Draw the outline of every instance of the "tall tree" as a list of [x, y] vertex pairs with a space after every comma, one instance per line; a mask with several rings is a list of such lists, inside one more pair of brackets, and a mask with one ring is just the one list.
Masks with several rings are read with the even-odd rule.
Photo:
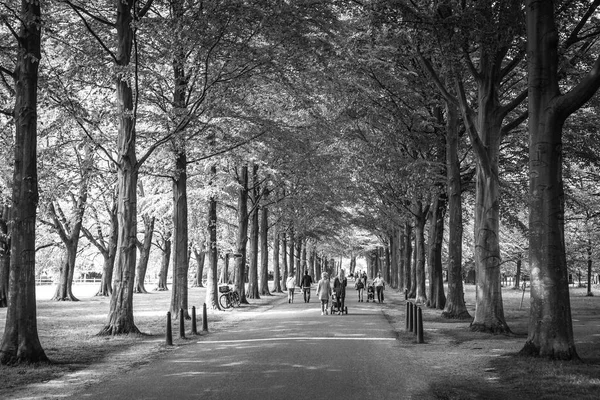
[[248, 185], [248, 166], [244, 164], [237, 173], [237, 180], [239, 185], [238, 194], [238, 205], [237, 209], [238, 225], [238, 231], [236, 243], [236, 252], [241, 256], [236, 259], [236, 266], [234, 288], [239, 293], [241, 302], [247, 304], [245, 283], [246, 279], [247, 243], [248, 239], [248, 197], [249, 192]]
[[7, 307], [8, 294], [9, 278], [10, 256], [10, 238], [8, 228], [9, 212], [9, 208], [6, 203], [2, 208], [2, 212], [0, 216], [0, 307]]
[[2, 73], [14, 78], [15, 105], [13, 114], [15, 130], [15, 144], [13, 184], [11, 211], [11, 241], [8, 304], [4, 333], [0, 347], [0, 364], [33, 363], [47, 361], [48, 359], [40, 343], [37, 328], [35, 282], [35, 246], [36, 218], [38, 201], [37, 164], [37, 113], [38, 91], [38, 70], [41, 57], [41, 38], [42, 18], [40, 2], [23, 0], [17, 18], [20, 23], [20, 29], [10, 28], [16, 39], [17, 54], [14, 72], [2, 67]]
[[[559, 53], [583, 40], [583, 50], [588, 46], [587, 41], [586, 24], [596, 24], [596, 29], [591, 31], [597, 33], [597, 18], [593, 17], [600, 4], [598, 0], [585, 2], [587, 8], [582, 8], [579, 20], [569, 34], [560, 36], [556, 24], [556, 11], [555, 2], [551, 0], [534, 1], [526, 0], [529, 103], [530, 167], [530, 225], [531, 303], [528, 336], [522, 354], [558, 359], [578, 359], [573, 334], [564, 238], [564, 213], [562, 129], [566, 119], [590, 99], [600, 86], [600, 56], [595, 56], [594, 64], [578, 83], [565, 93], [561, 93], [559, 82]], [[560, 37], [567, 38], [560, 49]]]
[[268, 204], [269, 192], [268, 188], [264, 188], [262, 195], [261, 215], [260, 228], [260, 244], [261, 262], [259, 282], [260, 282], [259, 295], [271, 295], [268, 285], [268, 267], [269, 263], [268, 240], [268, 228], [269, 224], [268, 217]]
[[[217, 268], [218, 258], [217, 235], [217, 203], [216, 194], [212, 193], [209, 200], [209, 207], [207, 227], [209, 263], [209, 268], [207, 272], [207, 279], [206, 298], [205, 302], [208, 308], [220, 310], [218, 297], [219, 296], [217, 284], [218, 278]], [[211, 185], [216, 173], [216, 165], [211, 165]]]

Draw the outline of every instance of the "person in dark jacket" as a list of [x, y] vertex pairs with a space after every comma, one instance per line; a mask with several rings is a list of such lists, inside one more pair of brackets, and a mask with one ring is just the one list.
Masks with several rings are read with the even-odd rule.
[[304, 271], [306, 272], [302, 278], [301, 285], [303, 291], [305, 304], [306, 302], [307, 304], [310, 300], [310, 291], [313, 281], [312, 277], [308, 274], [308, 271]]
[[340, 269], [339, 275], [335, 278], [334, 283], [334, 287], [333, 289], [336, 294], [338, 301], [339, 306], [338, 314], [341, 315], [344, 308], [345, 299], [345, 295], [347, 283], [347, 278], [346, 280], [344, 269]]

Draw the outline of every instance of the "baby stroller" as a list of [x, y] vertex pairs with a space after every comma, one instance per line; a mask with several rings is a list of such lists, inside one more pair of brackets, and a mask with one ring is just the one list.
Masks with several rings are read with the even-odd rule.
[[375, 300], [375, 289], [374, 284], [372, 284], [368, 286], [367, 293], [367, 302], [371, 301], [370, 300], [374, 302]]
[[330, 314], [333, 315], [335, 310], [335, 312], [340, 312], [340, 310], [342, 314], [348, 314], [348, 309], [346, 305], [342, 311], [341, 306], [341, 298], [340, 300], [334, 291], [331, 298], [331, 305]]

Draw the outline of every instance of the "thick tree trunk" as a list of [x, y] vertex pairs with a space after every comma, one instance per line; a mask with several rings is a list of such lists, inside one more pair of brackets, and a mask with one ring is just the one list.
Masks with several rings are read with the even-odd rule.
[[281, 235], [282, 240], [281, 243], [282, 254], [283, 270], [281, 285], [283, 292], [287, 291], [287, 278], [289, 275], [288, 263], [287, 258], [287, 235], [284, 231]]
[[14, 71], [15, 93], [14, 123], [15, 127], [15, 149], [11, 215], [11, 241], [8, 304], [6, 314], [4, 335], [0, 347], [0, 364], [31, 363], [43, 362], [48, 360], [39, 340], [37, 328], [35, 282], [35, 255], [36, 215], [38, 202], [37, 169], [37, 88], [39, 61], [41, 57], [41, 17], [40, 2], [22, 1], [20, 16], [21, 26], [18, 33], [16, 66]]
[[407, 289], [405, 279], [405, 254], [406, 250], [405, 248], [406, 242], [404, 228], [403, 226], [398, 229], [398, 248], [397, 252], [398, 268], [398, 289], [403, 292]]
[[259, 236], [259, 193], [260, 189], [258, 179], [258, 165], [253, 165], [253, 171], [252, 200], [253, 208], [250, 217], [250, 250], [249, 281], [247, 297], [254, 299], [259, 299], [258, 264]]
[[426, 291], [425, 256], [425, 241], [424, 232], [429, 205], [424, 209], [418, 201], [413, 212], [415, 219], [415, 243], [416, 251], [415, 275], [416, 285], [415, 302], [418, 304], [426, 304], [427, 300]]
[[588, 240], [587, 253], [587, 291], [586, 296], [593, 296], [592, 289], [592, 278], [593, 256], [593, 250], [592, 246], [591, 239]]
[[448, 293], [446, 304], [442, 313], [443, 318], [458, 319], [472, 319], [467, 310], [464, 300], [464, 294], [462, 270], [462, 249], [463, 231], [462, 212], [460, 164], [458, 154], [458, 112], [455, 106], [447, 103], [446, 153], [448, 210], [449, 214], [448, 227]]
[[187, 193], [187, 159], [184, 147], [182, 145], [177, 151], [175, 165], [176, 172], [173, 182], [173, 238], [174, 242], [173, 257], [173, 282], [171, 294], [171, 315], [177, 317], [181, 308], [184, 310], [184, 319], [191, 319], [188, 310], [188, 276], [189, 264], [188, 253], [189, 249], [188, 236], [188, 216]]
[[261, 208], [261, 222], [260, 233], [261, 253], [260, 284], [260, 288], [259, 293], [262, 295], [271, 295], [268, 284], [268, 262], [269, 258], [268, 251], [268, 211], [267, 202], [269, 193], [267, 188], [263, 192], [263, 205]]
[[0, 214], [0, 308], [7, 307], [8, 301], [9, 270], [10, 264], [10, 237], [8, 232], [9, 210], [8, 205], [4, 205], [1, 213]]
[[236, 244], [236, 249], [240, 257], [236, 258], [236, 267], [234, 287], [239, 294], [241, 303], [248, 304], [245, 287], [246, 277], [247, 244], [248, 238], [248, 167], [244, 165], [241, 169], [241, 174], [238, 179], [240, 186], [238, 193], [238, 232]]
[[558, 58], [559, 37], [555, 21], [553, 1], [526, 1], [527, 16], [529, 109], [530, 161], [530, 213], [529, 228], [530, 236], [531, 300], [528, 338], [521, 354], [560, 359], [578, 359], [573, 334], [564, 238], [564, 198], [562, 172], [562, 129], [565, 119], [591, 98], [600, 85], [600, 56], [596, 61], [591, 71], [572, 89], [564, 95], [560, 95], [558, 79]]
[[140, 254], [136, 271], [135, 282], [134, 289], [135, 293], [147, 293], [144, 283], [149, 259], [154, 229], [155, 218], [147, 215], [143, 215], [144, 227], [144, 239], [142, 243], [137, 242], [138, 247]]
[[193, 251], [196, 262], [196, 275], [193, 286], [196, 287], [204, 287], [202, 282], [203, 278], [204, 266], [205, 260], [204, 241], [200, 245], [200, 250], [194, 247]]
[[[110, 335], [140, 333], [134, 322], [133, 307], [134, 282], [136, 263], [137, 219], [137, 197], [138, 169], [136, 151], [136, 135], [133, 102], [133, 84], [129, 81], [128, 74], [118, 74], [116, 78], [118, 129], [117, 147], [118, 161], [117, 165], [118, 187], [118, 226], [119, 232], [115, 264], [113, 292], [111, 296], [110, 307], [106, 324], [98, 334], [103, 335]], [[130, 64], [133, 40], [133, 18], [132, 14], [133, 2], [116, 2], [117, 14], [115, 26], [117, 31], [117, 42], [116, 63], [119, 68], [126, 68]]]
[[80, 301], [72, 294], [72, 287], [74, 275], [77, 247], [78, 240], [73, 241], [69, 240], [65, 247], [64, 253], [61, 259], [60, 274], [59, 281], [56, 288], [54, 296], [51, 300], [56, 301]]
[[415, 298], [416, 291], [415, 280], [413, 279], [414, 273], [414, 263], [412, 263], [413, 258], [412, 235], [412, 226], [410, 222], [406, 221], [404, 225], [404, 271], [405, 287], [408, 291], [408, 298]]
[[274, 274], [273, 272], [274, 278], [273, 287], [272, 291], [275, 293], [279, 293], [283, 292], [281, 282], [281, 277], [282, 275], [280, 271], [280, 250], [279, 252], [280, 246], [280, 235], [278, 231], [272, 236], [274, 237], [273, 242], [273, 268]]
[[[209, 201], [208, 224], [208, 235], [209, 240], [208, 244], [209, 264], [209, 268], [207, 272], [207, 280], [206, 297], [205, 301], [206, 305], [209, 309], [219, 310], [220, 308], [218, 300], [218, 286], [217, 282], [218, 278], [217, 271], [218, 254], [217, 239], [217, 201], [215, 197], [211, 197]], [[211, 168], [211, 174], [214, 178], [216, 174], [216, 167], [214, 164]]]
[[295, 243], [295, 257], [294, 257], [296, 265], [295, 269], [296, 273], [296, 286], [300, 286], [303, 272], [302, 268], [301, 257], [303, 244], [303, 240], [299, 237], [297, 237]]
[[388, 238], [389, 242], [390, 266], [390, 278], [389, 285], [391, 288], [398, 289], [398, 265], [399, 267], [398, 256], [399, 252], [398, 251], [398, 230], [395, 228], [393, 228], [391, 233]]
[[168, 275], [169, 266], [171, 257], [171, 246], [172, 248], [171, 239], [171, 234], [169, 231], [164, 241], [162, 247], [161, 268], [159, 274], [159, 278], [157, 288], [154, 289], [157, 291], [165, 291], [169, 290], [167, 285]]
[[288, 254], [289, 259], [288, 260], [289, 275], [291, 275], [295, 273], [295, 262], [294, 264], [295, 258], [295, 242], [294, 231], [293, 227], [292, 227], [289, 232], [288, 249], [289, 249]]
[[429, 240], [429, 257], [428, 262], [430, 274], [429, 275], [429, 290], [427, 303], [427, 307], [443, 310], [446, 302], [446, 297], [444, 291], [444, 286], [442, 264], [442, 254], [444, 221], [447, 203], [445, 195], [441, 194], [434, 199], [430, 215]]

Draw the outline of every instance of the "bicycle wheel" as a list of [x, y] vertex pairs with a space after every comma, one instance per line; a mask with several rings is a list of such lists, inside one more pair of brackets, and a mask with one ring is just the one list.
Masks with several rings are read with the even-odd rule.
[[219, 302], [220, 306], [224, 309], [231, 307], [231, 302], [228, 294], [222, 294], [219, 298]]
[[240, 307], [241, 303], [240, 302], [240, 297], [238, 292], [237, 291], [233, 291], [232, 294], [232, 305], [236, 307]]

